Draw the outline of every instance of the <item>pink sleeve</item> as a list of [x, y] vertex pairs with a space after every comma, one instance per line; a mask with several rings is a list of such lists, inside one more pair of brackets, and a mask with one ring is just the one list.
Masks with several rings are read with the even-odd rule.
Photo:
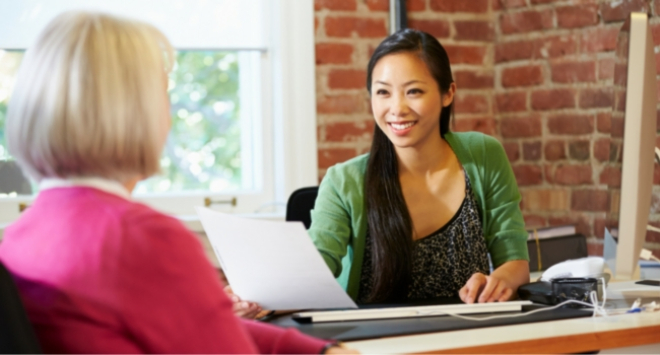
[[122, 261], [125, 265], [122, 279], [116, 281], [122, 283], [122, 289], [127, 290], [124, 301], [126, 325], [134, 338], [143, 344], [142, 351], [156, 353], [253, 353], [257, 352], [318, 353], [326, 342], [303, 335], [296, 331], [282, 329], [270, 325], [243, 321], [233, 314], [231, 302], [224, 292], [217, 273], [208, 261], [197, 238], [177, 221], [164, 215], [142, 216], [130, 234], [131, 242]]
[[261, 354], [291, 354], [296, 353], [319, 354], [328, 341], [315, 338], [305, 335], [294, 329], [283, 329], [271, 325], [248, 320], [243, 320], [244, 324], [250, 333]]

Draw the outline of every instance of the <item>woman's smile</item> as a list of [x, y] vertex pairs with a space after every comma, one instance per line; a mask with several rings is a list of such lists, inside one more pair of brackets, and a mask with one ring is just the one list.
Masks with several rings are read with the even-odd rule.
[[396, 135], [401, 136], [408, 134], [413, 128], [416, 125], [417, 121], [400, 121], [398, 122], [388, 122], [389, 127], [390, 127], [392, 132]]

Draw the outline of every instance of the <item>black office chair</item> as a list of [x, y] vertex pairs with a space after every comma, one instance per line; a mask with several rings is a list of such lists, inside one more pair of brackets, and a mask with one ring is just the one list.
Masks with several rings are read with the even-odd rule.
[[11, 276], [3, 264], [0, 262], [0, 353], [6, 354], [13, 353], [28, 354], [41, 353], [39, 343], [30, 323], [22, 303], [17, 289]]
[[311, 222], [311, 215], [310, 213], [313, 208], [318, 192], [318, 186], [310, 187], [301, 188], [293, 192], [289, 198], [287, 205], [285, 220], [288, 221], [302, 221], [306, 229], [309, 229]]

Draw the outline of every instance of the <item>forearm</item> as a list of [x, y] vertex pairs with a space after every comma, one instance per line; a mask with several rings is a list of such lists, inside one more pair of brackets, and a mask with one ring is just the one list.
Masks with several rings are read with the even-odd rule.
[[515, 260], [513, 261], [506, 262], [493, 271], [491, 275], [505, 282], [509, 287], [515, 291], [523, 284], [529, 283], [530, 279], [529, 268], [529, 263], [525, 260]]

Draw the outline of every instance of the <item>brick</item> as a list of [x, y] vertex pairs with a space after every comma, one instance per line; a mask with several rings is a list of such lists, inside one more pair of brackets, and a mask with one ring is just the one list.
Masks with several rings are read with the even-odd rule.
[[553, 28], [553, 14], [551, 10], [538, 11], [534, 10], [530, 10], [528, 11], [524, 11], [512, 13], [505, 13], [501, 14], [499, 20], [500, 28], [503, 34], [524, 33]]
[[354, 48], [351, 44], [333, 43], [316, 43], [315, 49], [316, 65], [329, 64], [348, 64], [352, 62], [352, 57]]
[[623, 87], [625, 87], [627, 83], [627, 65], [623, 63], [615, 63], [614, 67], [613, 78], [613, 82], [614, 86]]
[[517, 182], [519, 186], [526, 186], [537, 185], [541, 184], [543, 179], [542, 174], [543, 176], [541, 167], [534, 165], [517, 165], [513, 166], [513, 170], [516, 177]]
[[357, 156], [357, 153], [355, 149], [339, 148], [320, 148], [317, 153], [318, 159], [318, 164], [320, 169], [325, 169], [330, 167], [340, 162], [343, 162]]
[[496, 130], [496, 124], [495, 120], [491, 117], [481, 117], [479, 118], [461, 118], [454, 120], [454, 126], [453, 131], [462, 132], [475, 131], [490, 135], [494, 135]]
[[596, 82], [596, 62], [592, 61], [580, 62], [568, 61], [566, 62], [556, 62], [551, 64], [552, 81], [556, 83], [568, 83], [591, 82]]
[[473, 64], [482, 65], [486, 56], [487, 50], [486, 46], [453, 45], [445, 45], [444, 47], [448, 54], [450, 61], [452, 65], [461, 64]]
[[524, 201], [525, 211], [566, 211], [569, 207], [569, 192], [565, 189], [527, 189], [522, 192], [522, 200]]
[[605, 22], [620, 21], [624, 21], [630, 12], [642, 12], [647, 13], [649, 12], [649, 8], [647, 0], [621, 0], [617, 1], [606, 1], [600, 3], [600, 12], [602, 17]]
[[618, 167], [606, 166], [601, 172], [599, 176], [599, 183], [607, 186], [613, 188], [621, 188], [621, 181], [622, 175], [621, 168]]
[[622, 115], [625, 113], [626, 105], [626, 94], [625, 90], [620, 90], [622, 91], [615, 92], [613, 96], [614, 96], [615, 103], [614, 103], [612, 112], [615, 113]]
[[555, 164], [544, 164], [543, 168], [544, 170], [544, 176], [547, 183], [551, 185], [555, 183], [554, 180], [554, 176]]
[[573, 213], [568, 215], [553, 217], [549, 217], [548, 220], [549, 225], [551, 226], [574, 225], [576, 228], [576, 232], [582, 234], [586, 236], [590, 235], [591, 229], [590, 221], [585, 215]]
[[592, 169], [591, 165], [560, 165], [556, 167], [554, 175], [554, 182], [561, 185], [574, 185], [591, 184], [593, 183], [592, 176]]
[[454, 79], [459, 90], [462, 89], [492, 89], [494, 86], [494, 78], [492, 72], [485, 72], [466, 70], [454, 72]]
[[[366, 3], [370, 11], [389, 11], [389, 0], [365, 0]], [[407, 12], [415, 12], [424, 11], [426, 8], [425, 0], [406, 0], [406, 8]]]
[[579, 104], [580, 108], [588, 109], [589, 108], [611, 108], [613, 104], [613, 93], [611, 87], [603, 87], [601, 88], [596, 88], [584, 89], [580, 90], [579, 95]]
[[426, 32], [432, 35], [437, 38], [448, 38], [450, 35], [450, 26], [448, 22], [444, 20], [425, 20], [411, 19], [408, 23], [408, 27], [414, 29]]
[[609, 210], [609, 200], [610, 202], [608, 191], [589, 189], [585, 189], [583, 190], [573, 190], [571, 198], [571, 210], [576, 211], [606, 212]]
[[583, 30], [581, 37], [581, 51], [584, 53], [594, 53], [598, 52], [611, 51], [615, 49], [617, 44], [617, 39], [619, 31], [619, 28], [594, 28], [596, 29]]
[[366, 3], [370, 11], [389, 11], [389, 0], [365, 0]]
[[615, 62], [614, 58], [606, 58], [598, 61], [598, 79], [601, 80], [605, 80], [612, 79], [614, 74], [614, 66]]
[[602, 256], [603, 254], [603, 248], [604, 248], [603, 244], [597, 243], [593, 241], [588, 240], [587, 245], [588, 256]]
[[506, 142], [502, 144], [505, 151], [509, 161], [512, 163], [517, 161], [519, 159], [520, 155], [520, 151], [519, 144], [516, 142]]
[[316, 12], [322, 9], [337, 10], [344, 10], [353, 11], [357, 9], [357, 4], [356, 0], [314, 0], [314, 7]]
[[530, 1], [532, 5], [543, 4], [552, 3], [561, 2], [565, 0], [530, 0]]
[[549, 117], [548, 120], [548, 128], [551, 134], [563, 134], [574, 135], [591, 134], [594, 130], [594, 119], [593, 115], [577, 114], [557, 114]]
[[597, 116], [597, 131], [600, 133], [610, 133], [611, 129], [611, 112], [607, 112], [603, 113], [599, 113]]
[[334, 95], [332, 96], [324, 96], [317, 99], [317, 113], [322, 114], [347, 114], [364, 112], [364, 99], [358, 95]]
[[370, 141], [372, 137], [372, 133], [374, 129], [374, 120], [364, 120], [366, 121], [354, 122], [344, 122], [330, 123], [325, 125], [325, 142], [347, 142], [366, 141]]
[[430, 8], [435, 11], [447, 13], [461, 12], [474, 13], [485, 13], [489, 10], [489, 5], [488, 0], [472, 0], [466, 1], [444, 0], [430, 0]]
[[495, 97], [496, 107], [497, 112], [503, 113], [516, 112], [526, 111], [527, 107], [527, 92], [508, 92], [506, 93], [496, 94]]
[[380, 18], [339, 17], [326, 17], [325, 22], [325, 28], [326, 34], [330, 37], [350, 37], [354, 34], [364, 38], [374, 38], [385, 37], [387, 34], [387, 30], [385, 20]]
[[526, 0], [495, 0], [494, 3], [496, 3], [500, 4], [500, 7], [505, 9], [509, 9], [514, 8], [523, 7], [527, 6]]
[[606, 220], [602, 218], [596, 218], [594, 219], [593, 228], [593, 234], [596, 238], [601, 239], [605, 238], [604, 237], [604, 231], [605, 227], [607, 224]]
[[426, 10], [426, 1], [424, 0], [407, 0], [406, 3], [406, 7], [408, 12], [421, 12]]
[[519, 60], [527, 59], [531, 59], [534, 53], [535, 45], [532, 41], [511, 41], [513, 42], [495, 43], [495, 62], [498, 63]]
[[523, 159], [526, 161], [536, 161], [540, 160], [541, 156], [541, 151], [542, 143], [539, 141], [535, 142], [523, 142]]
[[660, 74], [660, 66], [659, 68], [660, 62], [660, 53], [656, 53], [655, 55], [655, 59], [656, 67], [657, 74]]
[[531, 65], [529, 66], [523, 66], [503, 69], [502, 74], [502, 87], [508, 87], [533, 86], [543, 83], [543, 74], [541, 66], [537, 65]]
[[553, 58], [564, 57], [572, 54], [576, 54], [578, 50], [578, 41], [576, 35], [563, 35], [559, 36], [551, 36], [541, 39], [534, 40], [534, 45], [533, 58]]
[[491, 21], [479, 21], [475, 20], [471, 21], [459, 21], [454, 21], [454, 26], [456, 33], [453, 39], [460, 40], [485, 41], [492, 41], [495, 36], [495, 30]]
[[[530, 228], [541, 228], [546, 226], [546, 218], [542, 216], [537, 215], [533, 215], [523, 214], [524, 224], [525, 222], [525, 228], [529, 229]], [[520, 203], [524, 204], [524, 200]]]
[[485, 95], [479, 94], [465, 94], [457, 93], [454, 100], [454, 109], [455, 113], [459, 114], [468, 113], [488, 113], [490, 109], [490, 105], [488, 99]]
[[531, 93], [531, 105], [534, 110], [549, 110], [565, 108], [571, 108], [575, 107], [575, 94], [574, 90], [568, 89], [547, 89], [543, 90], [538, 90]]
[[596, 25], [598, 22], [598, 6], [594, 4], [586, 4], [588, 5], [566, 6], [556, 8], [557, 23], [559, 28], [578, 28]]
[[591, 151], [590, 142], [581, 140], [582, 141], [574, 141], [569, 143], [569, 157], [574, 160], [580, 161], [584, 161], [589, 159], [591, 155]]
[[509, 118], [502, 119], [500, 123], [500, 129], [501, 133], [504, 138], [515, 138], [536, 137], [540, 137], [542, 132], [541, 119], [539, 115], [529, 115], [529, 116]]
[[564, 141], [556, 140], [551, 141], [547, 141], [545, 144], [544, 151], [545, 159], [549, 161], [554, 161], [561, 160], [566, 158], [566, 154], [565, 143]]
[[366, 72], [363, 70], [341, 69], [334, 69], [330, 71], [328, 78], [328, 84], [331, 89], [364, 89], [366, 86]]
[[602, 138], [597, 140], [594, 144], [594, 157], [600, 162], [605, 162], [609, 161], [610, 149], [610, 138]]

